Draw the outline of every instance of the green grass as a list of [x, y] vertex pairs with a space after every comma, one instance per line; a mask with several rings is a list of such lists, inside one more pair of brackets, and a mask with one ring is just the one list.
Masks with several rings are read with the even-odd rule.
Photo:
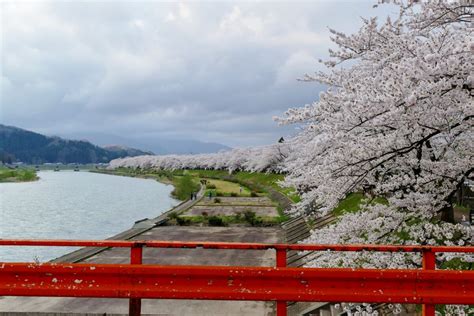
[[341, 200], [336, 208], [331, 212], [336, 216], [338, 216], [349, 213], [354, 213], [360, 210], [361, 205], [364, 202], [369, 202], [369, 204], [381, 204], [388, 205], [387, 199], [380, 197], [376, 197], [371, 200], [367, 200], [367, 196], [366, 198], [363, 194], [364, 193], [357, 192], [351, 193], [347, 195], [345, 199]]
[[1, 167], [0, 168], [0, 182], [22, 182], [33, 181], [38, 179], [37, 175], [34, 169], [24, 169], [20, 168], [16, 169], [12, 169]]
[[223, 170], [186, 170], [185, 172], [201, 178], [218, 179], [238, 183], [243, 186], [248, 188], [252, 191], [259, 193], [267, 193], [267, 186], [285, 195], [296, 203], [300, 201], [299, 195], [291, 188], [284, 188], [279, 185], [278, 182], [284, 180], [284, 175], [271, 173], [247, 172], [240, 171], [231, 174], [227, 171]]
[[341, 200], [336, 208], [332, 211], [334, 215], [339, 216], [348, 213], [354, 213], [360, 210], [360, 206], [362, 203], [363, 198], [364, 200], [364, 195], [361, 193], [350, 193], [345, 199]]
[[[237, 183], [222, 180], [212, 179], [206, 179], [208, 184], [215, 186], [215, 189], [211, 189], [222, 193], [223, 193], [224, 196], [233, 194], [237, 194], [239, 196], [250, 196], [251, 193], [249, 189]], [[240, 193], [240, 189], [242, 186], [242, 193]]]
[[173, 178], [173, 184], [175, 188], [172, 192], [173, 196], [180, 200], [184, 200], [189, 199], [192, 193], [195, 193], [199, 191], [200, 186], [198, 182], [192, 176], [188, 175], [184, 175], [182, 176], [177, 176]]
[[293, 188], [285, 188], [281, 187], [278, 183], [284, 180], [284, 175], [281, 174], [265, 173], [238, 172], [234, 175], [236, 179], [244, 183], [249, 183], [257, 187], [262, 187], [259, 189], [265, 193], [265, 186], [270, 187], [279, 192], [285, 195], [289, 198], [296, 203], [300, 201], [300, 198]]
[[[232, 225], [245, 225], [252, 226], [243, 216], [227, 215], [207, 216], [197, 215], [195, 216], [182, 216], [180, 217], [186, 220], [187, 224], [191, 225], [202, 224], [212, 226], [214, 225], [209, 225], [209, 218], [213, 217], [216, 218], [220, 218], [225, 226]], [[272, 226], [277, 225], [281, 223], [280, 217], [270, 217], [262, 216], [264, 217], [256, 216], [256, 220], [254, 222], [254, 226]]]
[[197, 179], [191, 175], [186, 173], [181, 170], [175, 171], [144, 169], [139, 169], [125, 168], [121, 167], [114, 170], [93, 170], [92, 172], [134, 177], [149, 178], [155, 179], [160, 182], [173, 185], [174, 189], [171, 194], [174, 197], [180, 200], [185, 200], [190, 198], [192, 192], [198, 192], [200, 188], [199, 179]]

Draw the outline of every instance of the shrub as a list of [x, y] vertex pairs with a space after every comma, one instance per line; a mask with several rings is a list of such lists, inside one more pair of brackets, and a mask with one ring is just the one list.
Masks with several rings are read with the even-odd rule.
[[263, 224], [263, 220], [259, 217], [255, 217], [250, 224], [252, 225], [250, 226], [262, 226]]
[[217, 216], [211, 216], [208, 218], [208, 222], [210, 226], [225, 226], [223, 219]]
[[239, 194], [235, 192], [231, 192], [230, 195], [232, 197], [237, 197], [238, 195]]
[[214, 203], [221, 203], [221, 199], [219, 198], [214, 198]]
[[206, 189], [216, 189], [216, 185], [212, 184], [207, 184], [206, 187]]
[[240, 212], [236, 212], [235, 214], [235, 218], [238, 222], [239, 221], [242, 219], [242, 213]]
[[252, 191], [250, 195], [252, 197], [258, 197], [258, 194], [254, 191]]
[[179, 226], [185, 226], [190, 224], [191, 222], [191, 220], [187, 218], [181, 217], [177, 217], [176, 219]]
[[250, 210], [246, 210], [244, 213], [244, 217], [245, 221], [249, 223], [252, 226], [259, 226], [263, 223], [262, 219], [257, 217], [255, 212], [254, 212]]
[[217, 196], [221, 197], [225, 195], [220, 191], [216, 191], [216, 196]]
[[202, 216], [205, 217], [209, 216], [208, 215], [208, 213], [204, 211], [203, 213], [202, 211]]
[[254, 218], [255, 220], [256, 214], [256, 213], [250, 210], [245, 210], [243, 216], [244, 214], [244, 219], [248, 222], [250, 223]]
[[168, 214], [168, 218], [171, 219], [177, 219], [179, 217], [177, 213], [175, 212], [171, 212], [173, 213]]

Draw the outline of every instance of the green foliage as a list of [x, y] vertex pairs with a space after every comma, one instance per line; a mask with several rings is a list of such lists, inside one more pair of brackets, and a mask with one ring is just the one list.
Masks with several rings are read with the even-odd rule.
[[367, 200], [363, 193], [359, 192], [354, 192], [356, 193], [351, 193], [347, 195], [345, 199], [341, 200], [338, 205], [333, 211], [333, 215], [339, 216], [348, 213], [354, 213], [360, 210], [361, 206], [363, 202], [367, 202], [370, 204], [381, 204], [388, 205], [388, 200], [383, 197], [376, 197], [370, 200]]
[[255, 191], [251, 191], [251, 197], [258, 197], [258, 195]]
[[293, 188], [283, 188], [277, 183], [285, 179], [283, 174], [251, 172], [245, 172], [241, 171], [231, 174], [227, 171], [223, 170], [188, 170], [189, 174], [202, 178], [218, 179], [237, 183], [258, 193], [267, 193], [266, 187], [270, 187], [279, 192], [285, 195], [295, 203], [300, 201], [300, 198]]
[[210, 226], [226, 226], [226, 225], [222, 218], [217, 216], [212, 216], [208, 217], [208, 222]]
[[230, 194], [231, 197], [238, 197], [238, 193], [232, 192]]
[[172, 220], [172, 219], [176, 219], [175, 220], [179, 217], [177, 213], [175, 212], [171, 212], [173, 213], [168, 214], [168, 218]]
[[255, 212], [248, 210], [246, 210], [243, 215], [246, 222], [247, 222], [252, 226], [261, 226], [263, 222], [263, 221], [261, 218], [257, 217]]
[[228, 215], [208, 216], [208, 214], [203, 211], [202, 215], [192, 216], [187, 216], [179, 217], [176, 221], [177, 224], [182, 226], [200, 224], [206, 224], [210, 226], [227, 226], [231, 224], [241, 225], [242, 224], [249, 224], [253, 226], [265, 227], [269, 227], [281, 224], [280, 217], [256, 217], [256, 216], [249, 218], [250, 222], [244, 218], [244, 217], [241, 213], [234, 215]]
[[216, 189], [216, 185], [212, 184], [207, 184], [206, 187], [208, 189]]
[[361, 193], [351, 193], [346, 196], [346, 198], [340, 201], [338, 206], [333, 210], [333, 214], [337, 216], [339, 216], [348, 213], [354, 213], [360, 210], [360, 206], [364, 197], [365, 196]]
[[250, 223], [252, 221], [256, 218], [256, 213], [250, 210], [245, 210], [243, 216], [244, 214], [244, 219], [248, 222]]
[[440, 267], [441, 269], [456, 270], [473, 270], [474, 266], [474, 263], [470, 262], [463, 261], [462, 258], [454, 258], [452, 259], [441, 263]]
[[24, 182], [37, 180], [38, 178], [35, 170], [31, 169], [25, 169], [21, 168], [15, 169], [3, 168], [5, 167], [0, 167], [0, 182]]
[[176, 220], [178, 225], [181, 226], [186, 226], [191, 224], [191, 219], [184, 217], [177, 217]]
[[191, 176], [189, 175], [183, 175], [183, 176], [175, 178], [174, 183], [175, 188], [172, 193], [172, 195], [181, 200], [185, 200], [190, 198], [191, 194], [191, 193], [196, 192], [199, 190], [199, 184], [195, 182]]

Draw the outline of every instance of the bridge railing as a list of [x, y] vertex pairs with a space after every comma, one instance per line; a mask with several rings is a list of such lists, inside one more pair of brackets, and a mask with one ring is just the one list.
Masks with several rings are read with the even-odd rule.
[[[423, 304], [423, 315], [435, 315], [435, 304], [474, 304], [474, 271], [446, 270], [436, 269], [436, 253], [474, 253], [474, 247], [368, 245], [263, 244], [257, 243], [142, 241], [125, 241], [107, 240], [99, 241], [77, 240], [0, 240], [0, 246], [26, 246], [113, 247], [130, 248], [130, 264], [60, 263], [14, 263], [0, 262], [0, 296], [42, 296], [108, 298], [129, 298], [129, 314], [135, 316], [141, 314], [141, 299], [183, 299], [276, 301], [277, 315], [287, 315], [287, 301], [341, 302]], [[288, 250], [306, 251], [373, 252], [420, 252], [424, 261], [421, 269], [363, 269], [341, 268], [297, 268], [285, 267]], [[214, 249], [265, 250], [272, 249], [276, 251], [276, 267], [149, 265], [142, 262], [144, 248], [191, 248]]]

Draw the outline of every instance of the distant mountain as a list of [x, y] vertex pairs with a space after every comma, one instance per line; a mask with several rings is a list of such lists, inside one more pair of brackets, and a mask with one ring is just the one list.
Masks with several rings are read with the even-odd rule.
[[148, 155], [152, 155], [155, 153], [151, 152], [145, 152], [138, 149], [133, 148], [119, 145], [106, 145], [108, 146], [103, 146], [102, 148], [110, 152], [114, 153], [118, 156], [123, 157], [131, 156]]
[[57, 137], [50, 137], [15, 127], [2, 125], [0, 123], [0, 159], [4, 162], [10, 162], [19, 161], [30, 164], [53, 163], [106, 163], [113, 159], [121, 157], [143, 155], [154, 153], [139, 150], [122, 146], [111, 146], [104, 148], [82, 140], [70, 140]]
[[111, 144], [119, 144], [147, 151], [151, 151], [160, 155], [169, 154], [212, 153], [231, 149], [231, 148], [222, 144], [209, 142], [205, 142], [192, 139], [167, 139], [159, 137], [149, 136], [137, 138], [129, 137], [124, 137], [115, 135], [100, 133], [80, 133], [78, 134], [66, 134], [60, 135], [67, 138], [82, 139], [86, 139], [101, 146], [105, 146]]

